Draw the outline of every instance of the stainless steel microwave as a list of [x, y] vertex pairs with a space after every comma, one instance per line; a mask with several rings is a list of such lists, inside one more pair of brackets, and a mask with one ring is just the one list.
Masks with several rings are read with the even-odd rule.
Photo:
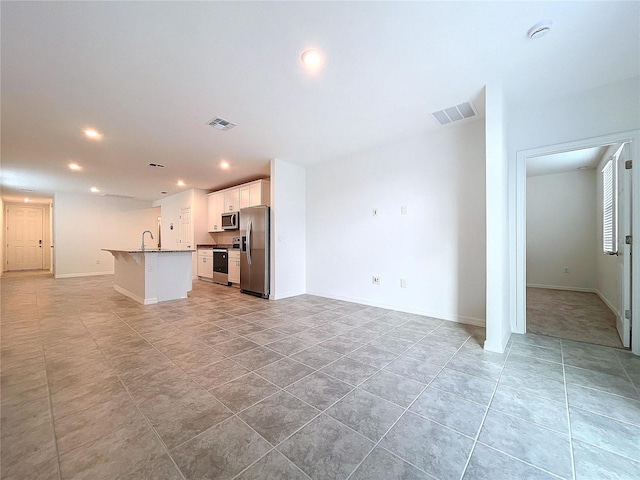
[[239, 212], [229, 212], [227, 213], [222, 213], [221, 224], [224, 230], [239, 230]]

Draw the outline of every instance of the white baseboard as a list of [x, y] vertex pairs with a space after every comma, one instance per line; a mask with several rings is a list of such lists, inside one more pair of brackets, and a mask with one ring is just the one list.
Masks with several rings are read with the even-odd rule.
[[609, 301], [601, 292], [596, 289], [595, 292], [603, 302], [612, 312], [616, 316], [617, 320], [620, 316], [618, 309], [613, 306]]
[[535, 284], [527, 284], [526, 287], [529, 288], [534, 288], [547, 289], [558, 290], [571, 291], [591, 293], [597, 293], [597, 290], [593, 288], [588, 288], [568, 286], [545, 285]]
[[408, 309], [394, 305], [377, 302], [371, 302], [370, 300], [329, 294], [315, 291], [306, 291], [307, 294], [338, 300], [362, 304], [365, 305], [393, 310], [440, 319], [458, 323], [462, 323], [480, 327], [485, 327], [485, 319], [481, 318], [437, 312], [433, 312], [419, 309]]
[[56, 274], [55, 277], [56, 279], [69, 278], [84, 277], [89, 276], [112, 275], [114, 274], [114, 271], [105, 271], [103, 272], [90, 272], [76, 273], [60, 274]]
[[302, 291], [290, 291], [288, 292], [279, 292], [276, 294], [271, 293], [269, 299], [272, 300], [279, 300], [293, 297], [306, 294], [308, 292]]
[[493, 342], [486, 340], [484, 343], [483, 348], [488, 351], [499, 353], [504, 353], [510, 337], [512, 333], [510, 330], [504, 331], [503, 338], [498, 342]]
[[158, 302], [157, 298], [153, 298], [145, 299], [133, 293], [128, 290], [117, 285], [114, 285], [114, 290], [144, 305], [156, 304]]

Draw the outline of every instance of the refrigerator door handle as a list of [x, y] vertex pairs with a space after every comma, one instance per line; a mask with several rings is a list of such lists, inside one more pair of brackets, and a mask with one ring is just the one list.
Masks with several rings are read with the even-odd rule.
[[251, 260], [251, 237], [252, 221], [247, 222], [246, 240], [247, 260], [248, 265], [251, 265], [252, 261]]

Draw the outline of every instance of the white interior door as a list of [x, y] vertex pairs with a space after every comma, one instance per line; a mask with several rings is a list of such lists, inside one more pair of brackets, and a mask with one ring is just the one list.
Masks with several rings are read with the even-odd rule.
[[617, 165], [618, 171], [618, 220], [617, 224], [618, 260], [618, 265], [620, 284], [620, 306], [616, 326], [624, 347], [630, 347], [631, 333], [631, 245], [626, 243], [626, 236], [631, 235], [632, 204], [631, 199], [631, 170], [625, 168], [626, 160], [630, 159], [629, 144], [625, 144], [618, 159]]
[[192, 239], [191, 216], [191, 208], [187, 207], [180, 210], [180, 225], [179, 242], [181, 245], [181, 247], [189, 249], [192, 247]]
[[43, 269], [43, 211], [42, 207], [32, 207], [13, 205], [7, 205], [6, 215], [7, 261], [7, 271], [18, 270]]

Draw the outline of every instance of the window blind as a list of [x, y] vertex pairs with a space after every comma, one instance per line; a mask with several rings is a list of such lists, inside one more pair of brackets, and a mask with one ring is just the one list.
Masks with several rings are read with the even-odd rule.
[[616, 175], [614, 157], [612, 157], [605, 165], [602, 170], [603, 184], [603, 239], [603, 252], [607, 254], [617, 254], [617, 243], [616, 232], [617, 228], [616, 221], [616, 190], [615, 179]]

